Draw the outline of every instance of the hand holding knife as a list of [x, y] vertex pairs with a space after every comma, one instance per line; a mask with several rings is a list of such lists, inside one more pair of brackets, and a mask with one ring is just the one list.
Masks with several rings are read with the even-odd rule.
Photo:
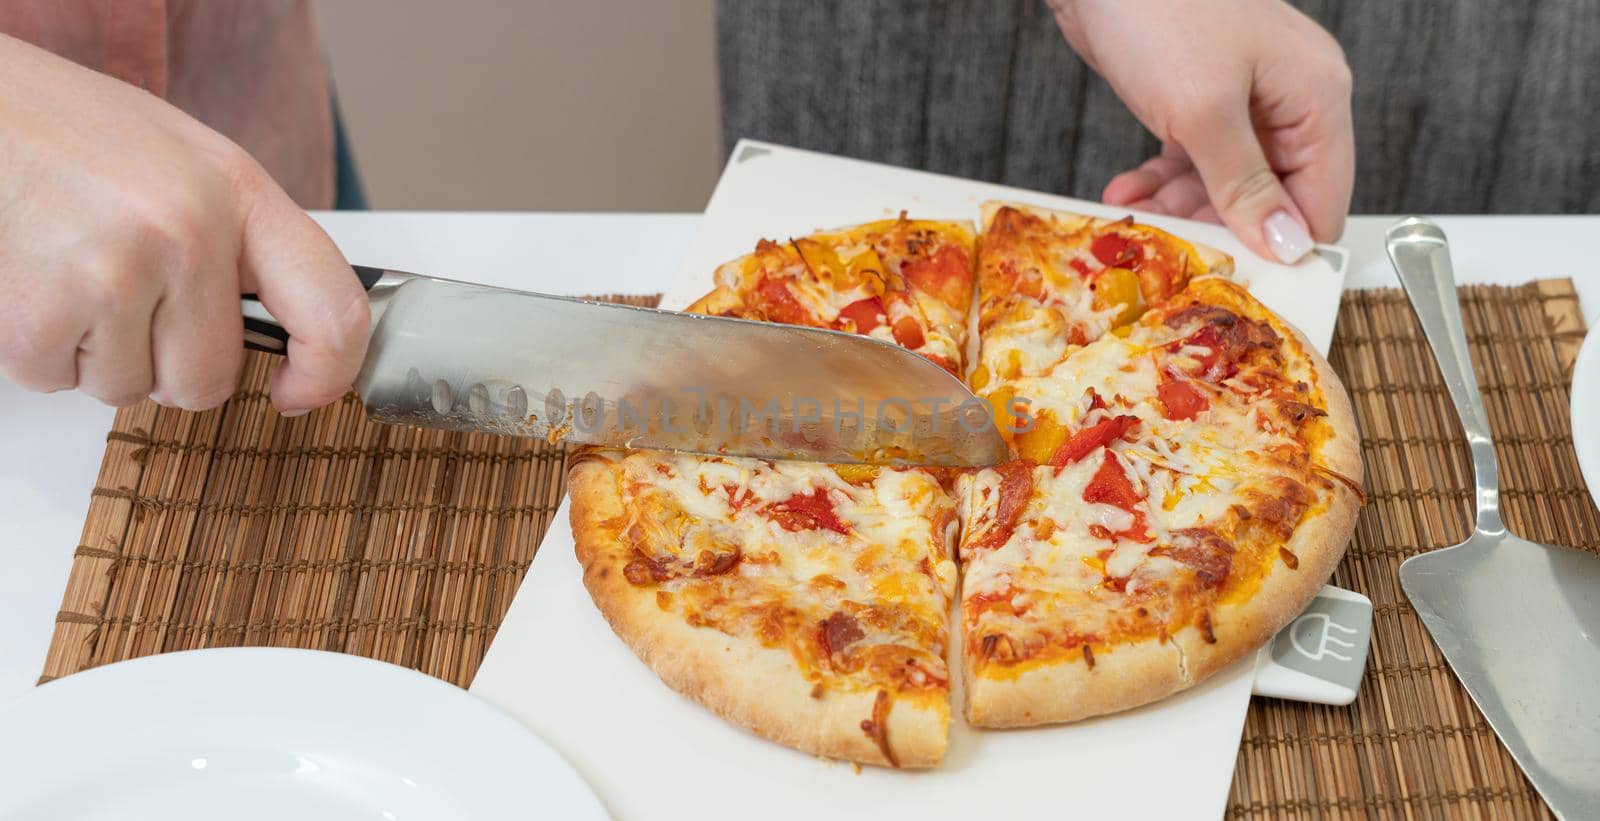
[[[530, 293], [360, 266], [354, 270], [370, 297], [374, 322], [368, 352], [354, 386], [370, 416], [378, 421], [450, 430], [538, 437], [571, 443], [810, 461], [956, 467], [991, 465], [1006, 459], [1006, 449], [987, 408], [959, 379], [932, 362], [892, 343], [846, 332], [667, 311]], [[247, 296], [242, 302], [248, 348], [285, 353], [289, 336], [259, 302]]]

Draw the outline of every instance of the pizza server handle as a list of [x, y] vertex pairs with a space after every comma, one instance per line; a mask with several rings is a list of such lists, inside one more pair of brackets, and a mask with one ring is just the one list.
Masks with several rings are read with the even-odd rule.
[[1440, 226], [1424, 218], [1410, 217], [1389, 228], [1385, 247], [1422, 328], [1458, 414], [1469, 446], [1476, 489], [1477, 531], [1500, 532], [1506, 529], [1500, 516], [1498, 462], [1486, 411], [1472, 364], [1446, 237]]
[[[286, 354], [290, 335], [260, 301], [255, 294], [243, 294], [241, 298], [244, 332], [244, 348], [281, 355]], [[398, 285], [414, 275], [374, 267], [354, 265], [352, 271], [367, 292], [372, 305], [374, 325], [389, 296]]]

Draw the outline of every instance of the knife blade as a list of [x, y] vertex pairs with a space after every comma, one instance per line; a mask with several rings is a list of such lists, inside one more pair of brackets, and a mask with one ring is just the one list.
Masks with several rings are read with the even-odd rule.
[[[956, 377], [925, 358], [884, 340], [839, 331], [700, 315], [538, 294], [388, 270], [355, 267], [372, 304], [373, 324], [368, 351], [354, 386], [370, 417], [384, 423], [541, 438], [547, 441], [802, 461], [954, 467], [996, 465], [1008, 456], [988, 407]], [[243, 298], [247, 346], [280, 354], [287, 350], [288, 335], [259, 301]]]

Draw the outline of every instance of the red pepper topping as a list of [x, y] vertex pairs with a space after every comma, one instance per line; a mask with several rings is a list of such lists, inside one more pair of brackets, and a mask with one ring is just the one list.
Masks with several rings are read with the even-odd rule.
[[1074, 433], [1060, 446], [1048, 463], [1057, 468], [1079, 461], [1097, 449], [1103, 447], [1120, 438], [1140, 421], [1137, 417], [1130, 415], [1119, 415], [1088, 426]]
[[782, 280], [763, 275], [756, 288], [756, 294], [759, 298], [759, 306], [768, 321], [790, 324], [806, 324], [810, 322], [810, 315], [798, 302]]
[[822, 488], [816, 488], [809, 494], [795, 494], [786, 500], [769, 505], [764, 511], [766, 515], [786, 530], [793, 531], [824, 529], [843, 534], [848, 532], [848, 526], [838, 519], [826, 490]]
[[849, 320], [853, 325], [853, 330], [857, 333], [866, 334], [884, 323], [886, 319], [886, 310], [880, 297], [873, 296], [852, 303], [844, 307], [839, 313], [839, 320]]
[[902, 269], [903, 276], [921, 291], [935, 296], [948, 304], [964, 306], [966, 298], [971, 296], [966, 284], [971, 275], [972, 266], [966, 250], [954, 245], [944, 245], [936, 250], [931, 256], [906, 263]]
[[1112, 451], [1106, 449], [1099, 467], [1084, 490], [1083, 497], [1086, 502], [1108, 504], [1133, 514], [1133, 524], [1125, 530], [1110, 533], [1115, 536], [1141, 542], [1147, 541], [1151, 538], [1146, 531], [1143, 512], [1136, 507], [1141, 498], [1136, 492], [1121, 462]]
[[1091, 245], [1091, 252], [1101, 264], [1107, 267], [1121, 267], [1128, 268], [1135, 267], [1142, 255], [1139, 247], [1129, 239], [1117, 233], [1105, 233], [1096, 237]]

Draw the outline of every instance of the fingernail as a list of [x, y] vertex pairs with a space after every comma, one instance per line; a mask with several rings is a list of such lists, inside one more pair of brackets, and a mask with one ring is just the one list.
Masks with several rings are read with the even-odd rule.
[[1263, 232], [1270, 248], [1280, 261], [1286, 264], [1294, 264], [1312, 250], [1313, 242], [1305, 226], [1288, 212], [1280, 209], [1271, 214], [1263, 223]]
[[281, 410], [280, 415], [291, 418], [303, 416], [309, 413], [311, 409], [299, 409]]

